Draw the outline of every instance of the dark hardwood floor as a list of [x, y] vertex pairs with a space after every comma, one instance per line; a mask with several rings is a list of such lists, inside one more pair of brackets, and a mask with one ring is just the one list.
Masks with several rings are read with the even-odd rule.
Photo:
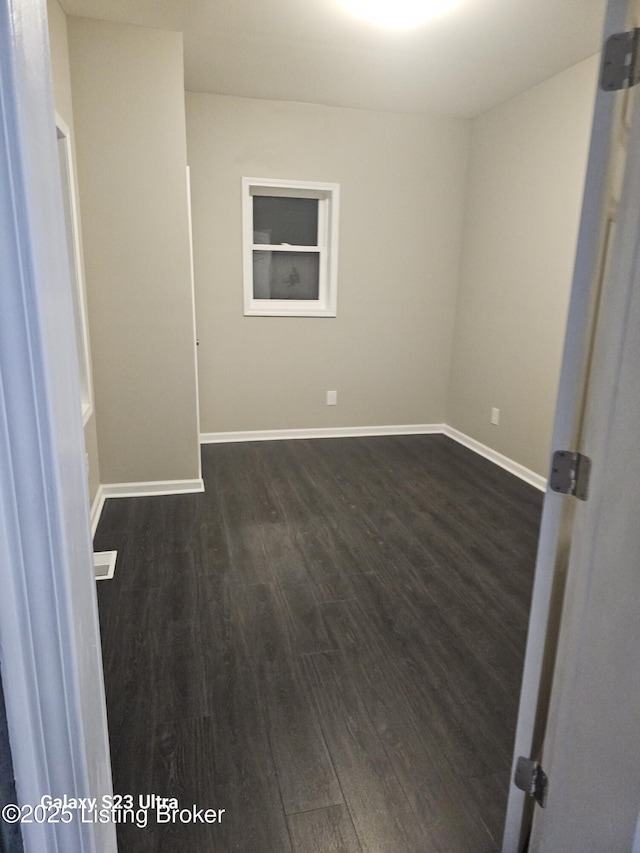
[[95, 541], [96, 550], [118, 550], [115, 578], [98, 584], [98, 589], [115, 791], [122, 794], [154, 794], [178, 799], [181, 806], [226, 809], [220, 824], [118, 826], [121, 853], [232, 853], [487, 853], [498, 850], [505, 808], [542, 494], [442, 435], [210, 445], [203, 448], [204, 494], [107, 500]]

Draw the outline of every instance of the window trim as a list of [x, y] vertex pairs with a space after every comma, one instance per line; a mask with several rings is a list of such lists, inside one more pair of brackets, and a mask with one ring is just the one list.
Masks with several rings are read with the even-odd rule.
[[[339, 184], [333, 183], [283, 180], [279, 179], [242, 177], [243, 253], [244, 316], [255, 316], [336, 317], [337, 308], [338, 233], [339, 211]], [[261, 244], [253, 244], [253, 195], [269, 195], [261, 190], [273, 191], [271, 194], [297, 197], [295, 191], [300, 191], [300, 197], [317, 198], [319, 202], [318, 219], [318, 245], [309, 247]], [[320, 255], [319, 296], [317, 300], [297, 300], [255, 299], [253, 281], [253, 251], [316, 252]]]

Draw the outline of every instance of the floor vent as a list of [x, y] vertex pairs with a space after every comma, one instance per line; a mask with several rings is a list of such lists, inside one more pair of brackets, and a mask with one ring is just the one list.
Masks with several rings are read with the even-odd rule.
[[103, 552], [94, 552], [94, 562], [95, 580], [101, 580], [110, 579], [114, 576], [117, 553], [116, 551], [105, 551]]

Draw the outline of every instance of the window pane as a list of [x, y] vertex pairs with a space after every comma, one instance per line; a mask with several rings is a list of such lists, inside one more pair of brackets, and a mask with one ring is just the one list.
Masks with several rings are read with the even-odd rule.
[[268, 299], [319, 300], [319, 269], [320, 255], [316, 252], [253, 251], [253, 277], [254, 299]]
[[277, 197], [266, 196], [253, 196], [253, 219], [254, 243], [263, 243], [278, 244], [287, 243], [291, 245], [316, 246], [318, 230], [318, 200], [311, 198]]

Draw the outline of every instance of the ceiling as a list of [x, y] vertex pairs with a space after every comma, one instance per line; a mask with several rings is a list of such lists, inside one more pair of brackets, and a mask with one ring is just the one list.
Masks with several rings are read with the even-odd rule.
[[184, 31], [186, 89], [191, 91], [372, 109], [433, 113], [472, 118], [599, 51], [605, 0], [459, 0], [458, 9], [412, 31], [385, 31], [358, 20], [342, 10], [338, 0], [60, 0], [67, 14], [174, 30]]

